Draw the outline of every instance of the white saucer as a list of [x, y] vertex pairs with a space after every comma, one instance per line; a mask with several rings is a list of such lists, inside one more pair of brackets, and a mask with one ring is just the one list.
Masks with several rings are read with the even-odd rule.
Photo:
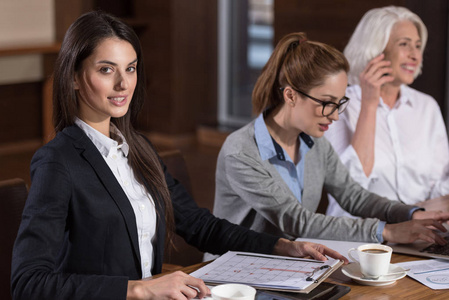
[[380, 279], [368, 279], [362, 278], [362, 274], [360, 270], [360, 266], [359, 263], [351, 263], [342, 267], [342, 273], [352, 279], [356, 282], [360, 284], [374, 286], [383, 286], [392, 284], [398, 280], [406, 276], [407, 275], [407, 271], [401, 267], [393, 264], [390, 264], [388, 273], [393, 273], [404, 272], [399, 274], [389, 275], [385, 275], [378, 278]]

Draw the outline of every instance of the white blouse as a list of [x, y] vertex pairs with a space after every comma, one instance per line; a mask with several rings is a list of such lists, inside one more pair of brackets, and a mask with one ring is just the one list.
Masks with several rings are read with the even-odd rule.
[[[362, 165], [354, 149], [350, 143], [355, 130], [361, 107], [361, 88], [357, 85], [347, 87], [346, 96], [350, 97], [350, 102], [345, 112], [340, 115], [340, 120], [331, 125], [325, 136], [331, 143], [355, 180], [370, 191], [393, 200], [397, 200], [410, 204], [444, 195], [449, 194], [449, 150], [446, 129], [440, 109], [436, 101], [430, 96], [404, 85], [400, 89], [400, 97], [392, 109], [381, 100], [377, 109], [375, 140], [375, 160], [373, 170], [369, 177], [365, 175]], [[334, 215], [342, 215], [337, 213], [332, 213], [334, 205], [339, 205], [334, 201], [330, 200], [328, 212]]]
[[155, 239], [156, 225], [156, 209], [152, 198], [143, 185], [138, 182], [135, 177], [133, 171], [128, 163], [128, 157], [129, 147], [120, 131], [111, 123], [111, 131], [123, 141], [119, 142], [104, 135], [81, 120], [77, 118], [75, 121], [76, 125], [82, 129], [91, 140], [100, 152], [128, 198], [135, 214], [141, 260], [142, 278], [150, 277], [152, 275], [151, 271], [153, 264], [154, 255], [153, 250], [153, 239]]

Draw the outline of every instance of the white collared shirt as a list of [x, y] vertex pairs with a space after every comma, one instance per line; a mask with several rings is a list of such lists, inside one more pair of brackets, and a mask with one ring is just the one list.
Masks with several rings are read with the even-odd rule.
[[133, 171], [128, 163], [128, 157], [129, 147], [120, 131], [111, 122], [111, 131], [122, 139], [122, 144], [104, 135], [81, 120], [77, 118], [74, 123], [82, 129], [95, 145], [107, 163], [129, 200], [133, 208], [136, 220], [142, 271], [142, 278], [150, 277], [154, 256], [152, 243], [155, 238], [156, 224], [156, 212], [154, 202], [152, 198], [143, 185], [138, 182], [135, 177]]
[[[331, 125], [325, 136], [331, 143], [355, 180], [370, 191], [393, 200], [398, 200], [408, 204], [414, 204], [421, 201], [444, 195], [449, 194], [449, 154], [448, 139], [444, 122], [440, 109], [436, 101], [430, 96], [404, 85], [400, 89], [400, 97], [393, 108], [388, 107], [381, 99], [377, 109], [375, 140], [375, 160], [373, 170], [369, 177], [365, 175], [362, 165], [351, 143], [356, 126], [361, 107], [361, 88], [357, 85], [347, 87], [346, 94], [350, 99], [349, 105], [345, 112], [340, 115], [340, 120]], [[328, 212], [333, 209], [329, 207]]]

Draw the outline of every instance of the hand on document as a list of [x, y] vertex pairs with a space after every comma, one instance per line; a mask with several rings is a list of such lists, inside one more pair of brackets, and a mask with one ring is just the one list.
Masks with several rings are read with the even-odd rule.
[[274, 249], [273, 254], [277, 255], [297, 257], [310, 257], [314, 259], [323, 261], [327, 260], [326, 256], [343, 261], [346, 265], [348, 263], [348, 259], [339, 253], [323, 245], [309, 242], [299, 241], [290, 241], [281, 237], [276, 244]]
[[180, 271], [175, 272], [155, 279], [131, 280], [128, 283], [128, 291], [127, 298], [134, 299], [192, 299], [197, 296], [200, 299], [211, 293], [209, 289], [202, 280], [191, 276]]

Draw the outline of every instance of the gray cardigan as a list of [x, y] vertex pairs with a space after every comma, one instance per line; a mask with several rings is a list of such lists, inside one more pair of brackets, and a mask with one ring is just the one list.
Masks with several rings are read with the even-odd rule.
[[[353, 180], [328, 141], [324, 138], [312, 138], [315, 144], [305, 156], [304, 187], [301, 204], [295, 197], [274, 166], [268, 161], [261, 160], [255, 138], [253, 121], [230, 135], [226, 140], [219, 154], [216, 173], [216, 188], [214, 210], [216, 216], [244, 226], [256, 231], [269, 233], [288, 238], [302, 237], [370, 242], [378, 242], [376, 235], [379, 219], [391, 224], [409, 220], [409, 212], [414, 207], [383, 198], [364, 189]], [[364, 219], [339, 218], [315, 213], [321, 198], [323, 187], [333, 196], [345, 210]]]

